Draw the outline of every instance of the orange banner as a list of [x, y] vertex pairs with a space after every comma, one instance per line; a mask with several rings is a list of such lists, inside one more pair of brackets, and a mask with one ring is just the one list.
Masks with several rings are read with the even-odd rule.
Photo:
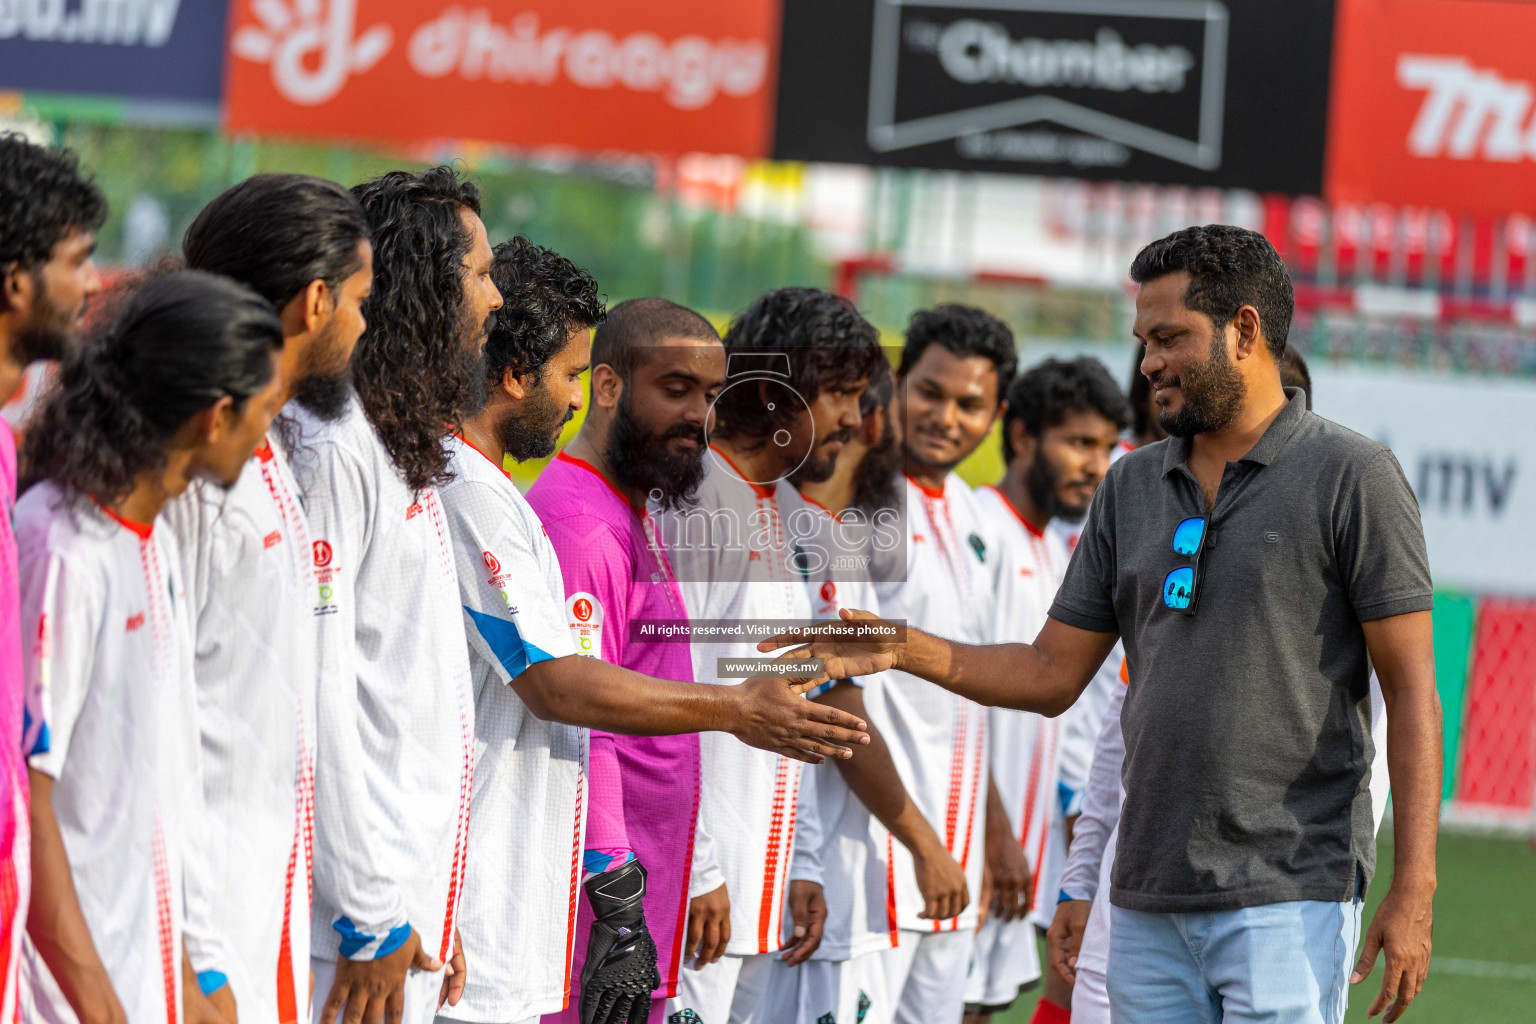
[[764, 156], [770, 143], [779, 0], [459, 0], [232, 0], [225, 116], [228, 130], [312, 137], [410, 142], [435, 139], [471, 139], [522, 146], [673, 154], [692, 151]]
[[1327, 195], [1336, 202], [1381, 202], [1488, 215], [1536, 211], [1536, 116], [1536, 3], [1489, 0], [1343, 0], [1340, 5], [1335, 45], [1326, 182]]

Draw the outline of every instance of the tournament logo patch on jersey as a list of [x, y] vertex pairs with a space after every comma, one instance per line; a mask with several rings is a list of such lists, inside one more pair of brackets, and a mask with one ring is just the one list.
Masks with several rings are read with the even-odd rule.
[[485, 565], [492, 575], [498, 575], [501, 570], [501, 565], [498, 559], [489, 551], [483, 551], [482, 558]]
[[314, 565], [318, 568], [325, 568], [330, 565], [333, 557], [333, 551], [331, 545], [323, 540], [315, 540], [313, 544], [313, 551]]
[[973, 532], [968, 535], [968, 542], [979, 561], [985, 563], [986, 557], [986, 544], [977, 533]]
[[569, 596], [566, 603], [568, 625], [578, 654], [593, 657], [601, 657], [601, 639], [604, 620], [604, 609], [596, 597], [588, 592], [577, 592]]

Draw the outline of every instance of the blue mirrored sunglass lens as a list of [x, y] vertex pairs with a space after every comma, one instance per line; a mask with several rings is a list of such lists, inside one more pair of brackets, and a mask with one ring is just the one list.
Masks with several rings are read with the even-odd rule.
[[1192, 567], [1185, 566], [1173, 570], [1166, 575], [1163, 587], [1162, 596], [1166, 607], [1177, 610], [1185, 610], [1190, 607], [1193, 597], [1194, 571]]
[[1173, 538], [1173, 548], [1179, 555], [1192, 556], [1199, 550], [1206, 526], [1205, 518], [1193, 517], [1184, 520], [1176, 527]]

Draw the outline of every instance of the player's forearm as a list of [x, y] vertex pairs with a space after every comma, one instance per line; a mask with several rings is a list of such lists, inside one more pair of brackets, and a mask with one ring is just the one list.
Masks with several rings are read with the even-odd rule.
[[27, 925], [29, 936], [72, 1007], [83, 1023], [110, 1019], [109, 1008], [102, 995], [110, 996], [111, 984], [83, 916], [52, 803], [53, 778], [36, 771], [29, 771], [31, 790], [31, 845], [32, 893]]
[[1436, 885], [1436, 848], [1443, 768], [1441, 708], [1432, 677], [1410, 685], [1382, 689], [1387, 711], [1387, 758], [1394, 810], [1394, 887], [1409, 886], [1421, 892], [1433, 893]]
[[910, 851], [917, 853], [941, 844], [937, 834], [905, 789], [883, 736], [867, 716], [861, 688], [842, 680], [829, 691], [816, 698], [819, 702], [857, 716], [868, 724], [869, 744], [858, 751], [853, 758], [836, 761], [837, 766], [848, 786], [870, 812]]
[[513, 681], [513, 687], [535, 715], [542, 719], [627, 735], [668, 735], [708, 731], [729, 731], [738, 705], [735, 687], [657, 679], [598, 660], [573, 655], [532, 664]]

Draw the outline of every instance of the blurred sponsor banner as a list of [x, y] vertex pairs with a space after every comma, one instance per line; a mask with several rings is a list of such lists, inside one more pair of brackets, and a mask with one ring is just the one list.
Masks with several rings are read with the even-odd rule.
[[663, 0], [624, 4], [593, 0], [233, 0], [226, 119], [231, 131], [401, 141], [441, 138], [479, 139], [519, 146], [673, 153], [697, 151], [764, 156], [770, 131], [774, 50], [778, 17], [777, 0]]
[[1435, 587], [1509, 595], [1536, 595], [1536, 544], [1531, 544], [1530, 525], [1536, 522], [1536, 454], [1531, 447], [1531, 424], [1536, 422], [1536, 388], [1528, 381], [1433, 375], [1376, 368], [1312, 365], [1317, 413], [1391, 446], [1418, 499]]
[[1474, 0], [1345, 0], [1340, 11], [1329, 136], [1327, 191], [1337, 201], [1438, 207], [1476, 214], [1536, 211], [1536, 48], [1536, 4]]
[[218, 102], [221, 85], [226, 8], [220, 0], [0, 0], [0, 88], [106, 95], [136, 99]]
[[1293, 193], [1316, 193], [1321, 187], [1334, 4], [1329, 0], [1035, 0], [888, 0], [835, 4], [819, 0], [785, 0], [774, 155], [783, 158], [1241, 187]]

